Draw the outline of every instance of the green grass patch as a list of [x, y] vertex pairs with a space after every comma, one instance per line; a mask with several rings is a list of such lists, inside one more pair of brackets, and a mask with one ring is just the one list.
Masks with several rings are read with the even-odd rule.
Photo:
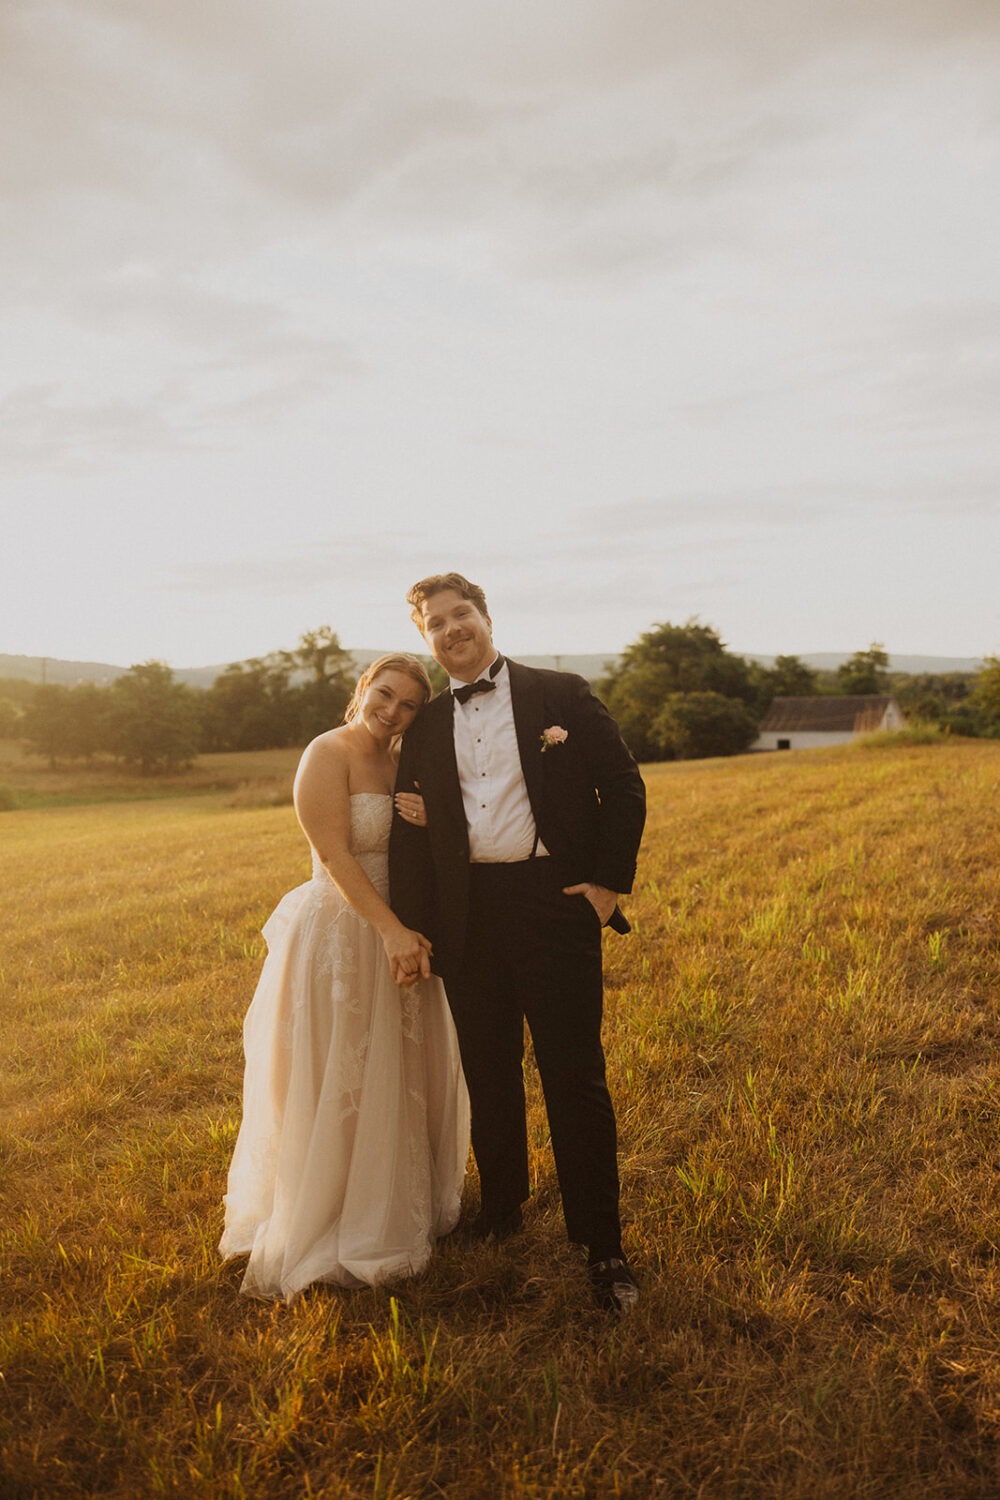
[[933, 721], [910, 720], [903, 728], [864, 735], [852, 743], [852, 747], [863, 751], [880, 750], [888, 750], [909, 745], [934, 745], [948, 743], [951, 737], [947, 727]]

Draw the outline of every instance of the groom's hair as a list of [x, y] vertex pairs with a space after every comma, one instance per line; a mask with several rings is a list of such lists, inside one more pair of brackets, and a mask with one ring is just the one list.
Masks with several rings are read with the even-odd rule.
[[485, 593], [481, 587], [472, 583], [459, 573], [451, 572], [443, 574], [430, 576], [413, 585], [407, 594], [406, 598], [411, 607], [411, 618], [421, 631], [423, 623], [422, 606], [429, 597], [444, 590], [453, 590], [462, 597], [472, 602], [482, 615], [488, 618], [488, 611]]

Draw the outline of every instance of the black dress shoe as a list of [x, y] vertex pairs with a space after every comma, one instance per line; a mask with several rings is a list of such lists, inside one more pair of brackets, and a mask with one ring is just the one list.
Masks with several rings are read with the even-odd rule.
[[604, 1310], [622, 1313], [628, 1312], [635, 1308], [639, 1299], [639, 1289], [634, 1276], [625, 1260], [619, 1256], [591, 1263], [588, 1267], [588, 1274], [596, 1303]]
[[502, 1218], [498, 1219], [481, 1212], [473, 1222], [472, 1227], [473, 1237], [484, 1242], [499, 1244], [509, 1239], [520, 1231], [523, 1225], [522, 1209], [518, 1206], [513, 1211]]

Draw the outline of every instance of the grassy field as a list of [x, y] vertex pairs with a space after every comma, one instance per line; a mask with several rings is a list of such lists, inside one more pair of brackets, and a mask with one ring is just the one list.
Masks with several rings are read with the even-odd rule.
[[[307, 855], [288, 806], [265, 806], [295, 759], [276, 755], [267, 766], [202, 763], [195, 795], [133, 801], [28, 808], [0, 815], [0, 1195], [0, 1494], [7, 1500], [85, 1496], [363, 1500], [547, 1500], [551, 1497], [982, 1497], [1000, 1494], [1000, 1053], [1000, 744], [943, 742], [651, 767], [650, 818], [628, 939], [606, 938], [608, 1071], [618, 1105], [627, 1243], [644, 1282], [640, 1312], [618, 1324], [588, 1307], [582, 1263], [564, 1241], [540, 1095], [530, 1083], [534, 1191], [523, 1236], [498, 1249], [446, 1241], [422, 1279], [377, 1291], [312, 1290], [290, 1309], [240, 1299], [241, 1264], [218, 1264], [222, 1190], [240, 1113], [241, 1023], [262, 959], [261, 923], [280, 895], [307, 875]], [[99, 781], [59, 793], [100, 798]]]
[[0, 741], [0, 810], [91, 804], [97, 802], [126, 802], [225, 792], [243, 801], [265, 805], [291, 801], [291, 780], [300, 752], [296, 750], [270, 750], [201, 756], [192, 768], [167, 774], [144, 776], [109, 759], [97, 756], [92, 763], [61, 764], [51, 767], [34, 755], [27, 753], [18, 742]]

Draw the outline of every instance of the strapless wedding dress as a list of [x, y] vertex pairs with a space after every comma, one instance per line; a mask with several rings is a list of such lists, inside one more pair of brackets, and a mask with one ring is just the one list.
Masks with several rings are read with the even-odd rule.
[[[456, 1225], [469, 1145], [469, 1111], [455, 1033], [443, 988], [436, 978], [403, 990], [392, 981], [380, 936], [348, 905], [314, 855], [312, 879], [284, 896], [263, 930], [269, 950], [244, 1026], [245, 1071], [242, 1121], [229, 1173], [221, 1251], [225, 1258], [250, 1253], [241, 1291], [260, 1297], [289, 1299], [318, 1280], [350, 1287], [416, 1274], [426, 1266], [435, 1239]], [[388, 794], [362, 792], [351, 797], [351, 850], [379, 892], [388, 897], [387, 848], [394, 803]]]

